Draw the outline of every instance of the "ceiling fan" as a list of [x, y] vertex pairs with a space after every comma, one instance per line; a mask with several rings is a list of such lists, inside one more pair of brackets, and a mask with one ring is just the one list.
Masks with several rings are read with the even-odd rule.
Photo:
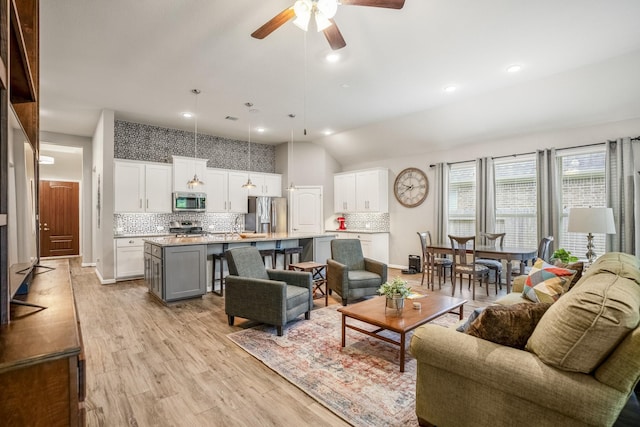
[[267, 36], [290, 20], [295, 18], [294, 24], [306, 32], [313, 15], [315, 19], [317, 30], [323, 32], [332, 49], [337, 50], [346, 46], [346, 43], [333, 18], [337, 10], [337, 5], [351, 5], [377, 7], [395, 9], [401, 9], [404, 5], [405, 0], [297, 0], [294, 5], [284, 10], [263, 25], [251, 34], [251, 36], [258, 39], [262, 39]]

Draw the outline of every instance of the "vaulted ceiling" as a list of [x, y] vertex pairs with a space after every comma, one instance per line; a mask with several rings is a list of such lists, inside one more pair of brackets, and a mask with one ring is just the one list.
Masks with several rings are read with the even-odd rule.
[[[275, 144], [290, 140], [292, 129], [295, 141], [312, 141], [322, 144], [335, 156], [363, 156], [378, 160], [395, 154], [404, 143], [426, 151], [484, 138], [640, 117], [640, 1], [634, 0], [406, 0], [403, 10], [339, 5], [335, 19], [347, 44], [336, 63], [326, 62], [325, 55], [332, 52], [323, 34], [312, 30], [306, 33], [289, 22], [261, 41], [249, 35], [273, 16], [292, 5], [294, 0], [173, 0], [107, 1], [66, 0], [41, 2], [41, 130], [77, 135], [92, 135], [101, 109], [113, 109], [119, 119], [192, 130], [194, 121], [182, 118], [181, 113], [196, 108], [192, 88], [200, 88], [198, 132], [246, 140], [250, 123], [253, 141]], [[507, 73], [506, 68], [514, 63], [523, 66], [519, 73]], [[450, 94], [442, 89], [453, 84], [458, 89]], [[244, 105], [253, 102], [253, 113]]]

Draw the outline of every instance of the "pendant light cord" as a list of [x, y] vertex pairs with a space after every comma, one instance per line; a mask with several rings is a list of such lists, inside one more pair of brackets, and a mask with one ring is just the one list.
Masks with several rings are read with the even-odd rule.
[[303, 126], [304, 130], [303, 133], [306, 137], [307, 133], [306, 122], [307, 98], [307, 32], [304, 32], [304, 81], [303, 104]]

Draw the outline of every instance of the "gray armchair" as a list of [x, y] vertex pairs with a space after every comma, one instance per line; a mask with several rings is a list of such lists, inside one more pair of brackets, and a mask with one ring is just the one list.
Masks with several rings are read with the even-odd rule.
[[258, 249], [250, 246], [231, 249], [226, 252], [226, 256], [230, 273], [226, 278], [225, 307], [229, 325], [233, 325], [235, 316], [277, 326], [278, 337], [283, 335], [283, 326], [303, 313], [308, 321], [313, 305], [312, 278], [310, 273], [294, 271], [266, 269]]
[[327, 260], [327, 283], [326, 304], [328, 304], [328, 296], [331, 292], [335, 292], [342, 297], [342, 305], [346, 306], [349, 300], [356, 299], [376, 294], [381, 284], [387, 281], [387, 264], [364, 257], [362, 251], [361, 244], [358, 239], [333, 239], [331, 243], [331, 254], [332, 258]]

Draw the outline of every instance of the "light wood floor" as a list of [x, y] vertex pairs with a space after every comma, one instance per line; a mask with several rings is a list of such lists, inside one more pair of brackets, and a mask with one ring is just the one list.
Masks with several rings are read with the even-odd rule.
[[[209, 293], [202, 298], [165, 306], [150, 297], [142, 280], [122, 282], [112, 285], [100, 285], [93, 268], [82, 268], [78, 258], [70, 260], [72, 280], [82, 329], [87, 362], [87, 426], [100, 426], [344, 426], [348, 424], [228, 340], [226, 334], [251, 325], [239, 318], [234, 327], [228, 326], [224, 308], [224, 298]], [[483, 289], [477, 290], [477, 300], [473, 302], [465, 284], [463, 294], [470, 302], [464, 307], [467, 315], [476, 307], [486, 305], [496, 299], [492, 284], [490, 297], [486, 297]], [[418, 274], [402, 276], [415, 285], [421, 280]], [[440, 292], [450, 294], [451, 286], [447, 283]], [[324, 298], [315, 301], [317, 309], [324, 306]], [[396, 270], [390, 270], [390, 278], [401, 274]], [[505, 295], [504, 285], [499, 295]], [[329, 304], [338, 303], [330, 298]]]

